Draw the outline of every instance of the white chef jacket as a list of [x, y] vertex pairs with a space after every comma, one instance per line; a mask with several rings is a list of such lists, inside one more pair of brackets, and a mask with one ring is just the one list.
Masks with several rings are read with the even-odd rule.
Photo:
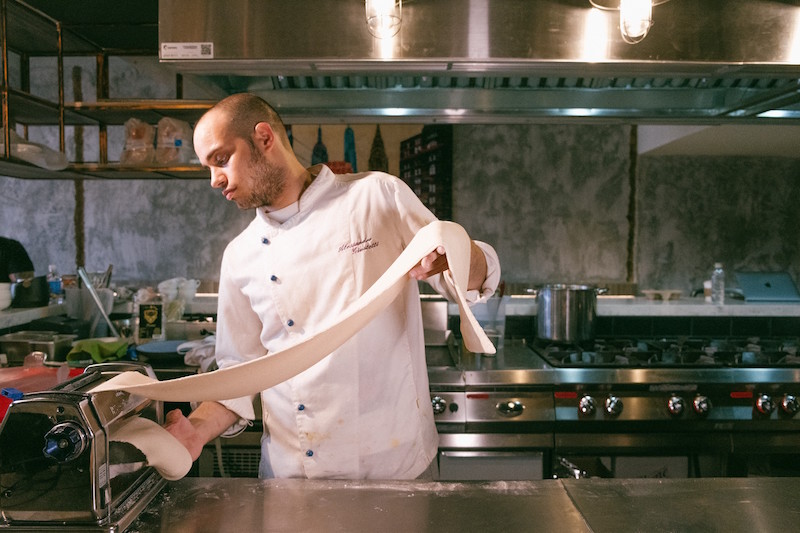
[[[227, 246], [222, 262], [216, 335], [216, 360], [221, 368], [280, 351], [325, 328], [375, 282], [421, 228], [436, 218], [399, 178], [382, 173], [335, 175], [324, 165], [309, 169], [318, 175], [299, 200], [298, 212], [280, 224], [258, 209], [254, 221]], [[359, 332], [329, 356], [302, 373], [261, 393], [263, 425], [260, 477], [413, 479], [425, 470], [436, 455], [438, 441], [430, 400], [417, 281], [410, 279], [399, 296]], [[498, 256], [491, 247], [480, 242], [491, 270], [482, 291], [469, 291], [468, 301], [493, 294], [500, 277]], [[252, 396], [220, 402], [245, 420], [254, 419]], [[440, 275], [430, 283], [441, 290]]]

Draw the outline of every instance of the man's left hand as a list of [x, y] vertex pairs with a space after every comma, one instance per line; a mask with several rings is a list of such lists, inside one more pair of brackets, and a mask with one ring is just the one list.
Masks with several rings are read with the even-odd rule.
[[448, 264], [445, 252], [444, 247], [440, 246], [438, 248], [426, 256], [413, 268], [409, 272], [409, 276], [414, 279], [422, 280], [439, 273], [443, 272], [448, 269]]
[[[437, 249], [426, 256], [413, 268], [409, 272], [409, 276], [414, 279], [423, 280], [429, 277], [447, 270], [449, 266], [446, 257], [444, 247], [440, 246]], [[479, 290], [486, 278], [487, 272], [487, 265], [484, 252], [471, 240], [470, 267], [468, 285], [468, 290]]]

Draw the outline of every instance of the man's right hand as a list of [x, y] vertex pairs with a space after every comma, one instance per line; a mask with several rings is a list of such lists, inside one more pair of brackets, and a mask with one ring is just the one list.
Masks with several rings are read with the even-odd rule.
[[203, 402], [188, 418], [178, 409], [170, 411], [166, 414], [164, 428], [176, 438], [189, 452], [193, 461], [198, 459], [206, 443], [220, 435], [228, 428], [240, 419], [237, 415], [222, 405], [216, 402]]
[[191, 422], [178, 408], [170, 411], [166, 414], [164, 428], [186, 447], [190, 454], [194, 462], [199, 457], [205, 442], [203, 442], [199, 432]]

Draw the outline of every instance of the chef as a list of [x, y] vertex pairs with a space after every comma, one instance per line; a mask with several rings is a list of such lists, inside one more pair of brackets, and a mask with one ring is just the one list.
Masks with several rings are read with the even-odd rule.
[[[201, 118], [194, 131], [194, 146], [201, 163], [211, 170], [211, 185], [242, 209], [255, 209], [254, 221], [226, 247], [221, 266], [216, 341], [216, 360], [221, 369], [285, 349], [312, 334], [323, 324], [337, 316], [375, 282], [421, 228], [436, 218], [400, 179], [382, 172], [336, 175], [324, 164], [305, 169], [292, 151], [283, 122], [273, 108], [256, 95], [235, 94], [221, 101]], [[318, 364], [290, 379], [261, 393], [264, 427], [259, 477], [373, 479], [434, 478], [437, 437], [430, 401], [417, 280], [427, 279], [434, 288], [450, 298], [440, 274], [448, 267], [443, 248], [425, 257], [409, 274], [408, 282], [397, 298], [359, 332]], [[185, 445], [195, 460], [208, 440], [240, 431], [254, 418], [253, 397], [203, 403], [186, 418], [179, 410], [168, 413], [165, 427]], [[500, 279], [499, 259], [491, 246], [472, 240], [467, 300], [474, 303], [493, 294]]]

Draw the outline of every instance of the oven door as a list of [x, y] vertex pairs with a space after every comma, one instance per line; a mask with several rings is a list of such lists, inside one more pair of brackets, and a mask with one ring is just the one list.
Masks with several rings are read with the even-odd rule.
[[473, 480], [489, 481], [500, 480], [540, 480], [544, 478], [544, 452], [532, 450], [516, 450], [512, 451], [492, 450], [441, 450], [439, 454], [439, 479], [448, 481]]
[[487, 433], [458, 433], [440, 434], [439, 450], [438, 454], [439, 480], [446, 481], [470, 481], [537, 480], [545, 479], [550, 476], [550, 466], [552, 447], [552, 432], [538, 433], [501, 432]]

